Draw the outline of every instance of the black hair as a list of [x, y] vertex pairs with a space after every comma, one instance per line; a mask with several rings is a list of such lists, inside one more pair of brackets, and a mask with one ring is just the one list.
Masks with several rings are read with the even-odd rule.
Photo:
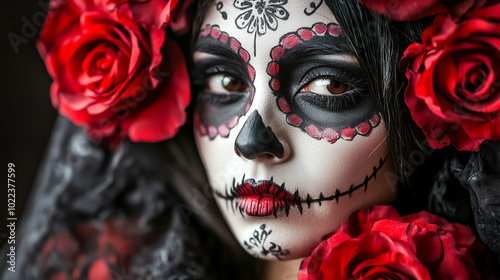
[[[398, 173], [393, 179], [398, 181], [398, 198], [393, 204], [401, 214], [411, 213], [425, 209], [457, 222], [470, 223], [470, 206], [462, 197], [464, 190], [453, 177], [449, 168], [450, 148], [445, 148], [441, 150], [434, 150], [428, 147], [425, 137], [413, 120], [404, 100], [404, 92], [408, 84], [403, 72], [398, 66], [405, 50], [410, 44], [421, 41], [422, 32], [432, 24], [432, 17], [416, 21], [393, 21], [368, 9], [356, 0], [325, 0], [326, 3], [336, 18], [360, 64], [367, 86], [386, 125], [389, 143]], [[448, 209], [455, 209], [460, 204], [467, 214], [459, 215]]]
[[[71, 279], [75, 269], [79, 270], [83, 279], [93, 263], [101, 258], [108, 262], [114, 279], [252, 279], [252, 271], [246, 266], [233, 264], [254, 262], [234, 240], [207, 190], [206, 180], [189, 127], [182, 128], [175, 138], [154, 144], [125, 141], [113, 152], [92, 142], [81, 127], [77, 127], [63, 117], [59, 117], [55, 125], [52, 137], [32, 192], [29, 206], [23, 217], [21, 230], [17, 234], [16, 274], [10, 274], [5, 268], [5, 279], [49, 279], [55, 275], [67, 275]], [[113, 239], [126, 243], [127, 250], [136, 247], [136, 252], [131, 256], [122, 257], [113, 245]], [[114, 233], [104, 249], [105, 255], [98, 245], [109, 230]], [[105, 257], [115, 258], [114, 265]], [[83, 262], [77, 254], [84, 254]], [[209, 258], [215, 255], [219, 258]]]
[[353, 51], [356, 55], [363, 70], [368, 87], [383, 118], [388, 131], [388, 138], [398, 170], [402, 178], [407, 178], [410, 174], [409, 168], [404, 164], [403, 159], [407, 159], [412, 151], [419, 148], [419, 144], [423, 142], [423, 137], [413, 121], [404, 102], [404, 91], [407, 85], [406, 80], [399, 68], [399, 61], [403, 56], [404, 50], [412, 43], [420, 41], [423, 30], [431, 24], [430, 20], [425, 20], [413, 22], [395, 22], [369, 10], [357, 1], [337, 0], [327, 0], [326, 3], [332, 11], [348, 40]]
[[[142, 248], [128, 263], [129, 272], [154, 279], [177, 278], [188, 279], [253, 279], [254, 260], [239, 255], [241, 248], [234, 249], [224, 236], [228, 231], [217, 211], [213, 209], [213, 199], [209, 199], [210, 205], [203, 211], [192, 211], [189, 222], [183, 221], [182, 210], [194, 210], [192, 190], [204, 194], [206, 183], [193, 140], [191, 127], [187, 126], [172, 140], [154, 144], [142, 144], [126, 142], [114, 153], [110, 153], [103, 148], [92, 144], [86, 137], [83, 131], [61, 117], [55, 127], [46, 158], [41, 166], [32, 201], [32, 207], [25, 216], [23, 228], [19, 235], [21, 242], [19, 249], [19, 279], [41, 279], [56, 271], [69, 271], [69, 265], [57, 251], [49, 255], [52, 267], [43, 268], [42, 250], [49, 239], [59, 232], [68, 230], [74, 235], [79, 225], [89, 223], [105, 223], [111, 217], [136, 217], [140, 222], [135, 226], [138, 231], [146, 229], [146, 238], [152, 232], [158, 235], [143, 242]], [[406, 86], [405, 79], [397, 67], [405, 48], [411, 43], [418, 41], [424, 29], [431, 22], [427, 19], [417, 22], [393, 22], [366, 9], [355, 0], [327, 0], [326, 4], [331, 9], [344, 32], [365, 73], [365, 79], [388, 129], [389, 142], [402, 177], [409, 177], [411, 170], [403, 163], [415, 149], [420, 149], [423, 137], [418, 132], [404, 103], [403, 92]], [[214, 0], [200, 0], [193, 27], [192, 42], [196, 38], [208, 7], [214, 4]], [[209, 260], [208, 256], [218, 256], [217, 260]], [[241, 266], [246, 261], [251, 265]], [[92, 241], [79, 240], [83, 243]]]
[[[81, 279], [85, 279], [93, 263], [103, 257], [98, 249], [98, 240], [110, 229], [116, 233], [113, 238], [126, 241], [128, 247], [134, 247], [138, 250], [131, 256], [116, 256], [116, 247], [104, 248], [110, 259], [104, 258], [111, 270], [112, 279], [254, 279], [253, 264], [257, 261], [244, 252], [231, 234], [218, 209], [208, 187], [207, 180], [192, 136], [191, 108], [188, 108], [186, 125], [182, 127], [173, 139], [155, 143], [134, 143], [126, 139], [113, 151], [89, 138], [83, 128], [75, 125], [61, 115], [56, 122], [27, 205], [18, 234], [16, 273], [12, 274], [5, 268], [0, 275], [0, 279], [49, 279], [59, 274], [73, 280], [74, 271], [79, 271]], [[190, 39], [186, 36], [177, 39], [183, 50], [188, 50]], [[0, 268], [4, 267], [6, 254], [2, 254]]]
[[[350, 49], [356, 56], [361, 66], [368, 88], [376, 103], [376, 107], [381, 113], [388, 130], [388, 138], [400, 176], [405, 179], [410, 175], [411, 169], [404, 164], [404, 159], [409, 157], [412, 151], [425, 144], [423, 135], [413, 121], [404, 102], [404, 91], [406, 87], [406, 79], [398, 68], [399, 62], [407, 46], [420, 40], [423, 30], [431, 24], [431, 19], [426, 19], [414, 22], [394, 22], [369, 10], [355, 0], [326, 0], [325, 2], [333, 13], [348, 40]], [[206, 12], [210, 6], [215, 4], [215, 0], [204, 0], [199, 2], [198, 9], [193, 25], [192, 42], [192, 47], [199, 33]]]
[[[402, 214], [418, 211], [422, 209], [435, 210], [436, 200], [428, 205], [428, 196], [434, 184], [440, 184], [434, 179], [438, 174], [440, 178], [451, 178], [450, 174], [444, 175], [438, 173], [440, 169], [446, 169], [445, 159], [450, 152], [447, 148], [437, 151], [430, 148], [422, 132], [414, 122], [404, 101], [404, 92], [408, 83], [399, 67], [399, 63], [405, 50], [410, 44], [421, 41], [422, 32], [432, 24], [432, 16], [418, 21], [404, 22], [393, 21], [368, 9], [356, 0], [325, 0], [325, 4], [329, 7], [343, 31], [348, 43], [351, 53], [354, 53], [363, 71], [362, 75], [367, 84], [368, 90], [375, 102], [376, 107], [381, 114], [387, 129], [387, 139], [396, 166], [397, 174], [386, 174], [389, 179], [397, 181], [399, 190], [398, 198], [394, 204]], [[209, 7], [217, 3], [213, 0], [203, 0], [198, 3], [198, 10], [194, 21], [191, 45], [192, 50], [200, 31], [206, 13]], [[441, 186], [449, 186], [458, 184], [454, 179], [450, 180]], [[443, 216], [453, 220], [453, 215], [449, 213], [438, 212]], [[440, 203], [447, 204], [440, 198]]]

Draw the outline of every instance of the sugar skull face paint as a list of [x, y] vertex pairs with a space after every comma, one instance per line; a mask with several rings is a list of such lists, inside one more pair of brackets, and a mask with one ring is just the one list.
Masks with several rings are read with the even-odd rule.
[[291, 208], [296, 207], [301, 215], [304, 210], [302, 204], [306, 204], [309, 210], [312, 204], [317, 203], [321, 206], [323, 202], [335, 200], [338, 204], [340, 198], [347, 195], [351, 197], [354, 192], [362, 188], [365, 193], [371, 180], [376, 178], [378, 172], [381, 170], [388, 157], [379, 160], [379, 165], [374, 167], [373, 171], [370, 175], [366, 175], [363, 181], [356, 185], [352, 184], [347, 190], [343, 191], [337, 188], [332, 194], [325, 196], [322, 191], [317, 198], [313, 198], [309, 193], [303, 198], [297, 189], [293, 195], [287, 190], [284, 183], [280, 186], [275, 183], [272, 178], [269, 180], [262, 180], [257, 182], [253, 179], [248, 179], [242, 178], [241, 183], [237, 183], [233, 178], [233, 184], [229, 192], [226, 188], [226, 193], [224, 194], [215, 189], [214, 192], [218, 197], [226, 200], [226, 205], [230, 202], [232, 211], [239, 211], [244, 219], [244, 213], [250, 216], [267, 216], [274, 215], [277, 219], [277, 213], [284, 211], [287, 217]]
[[[390, 203], [396, 194], [394, 176], [395, 172], [387, 139], [387, 131], [366, 88], [358, 61], [340, 36], [341, 31], [328, 6], [319, 4], [312, 9], [309, 1], [296, 0], [280, 1], [280, 6], [287, 11], [288, 17], [276, 18], [276, 23], [264, 33], [247, 32], [249, 27], [242, 31], [237, 21], [243, 2], [254, 5], [261, 1], [242, 1], [236, 8], [233, 1], [220, 1], [227, 16], [226, 20], [214, 4], [208, 11], [202, 26], [202, 35], [195, 44], [193, 82], [195, 91], [199, 95], [195, 111], [195, 137], [214, 195], [222, 213], [239, 243], [252, 255], [269, 260], [292, 259], [306, 256], [354, 210], [376, 204]], [[249, 53], [248, 61], [233, 49], [222, 34], [239, 42], [241, 48]], [[217, 127], [225, 123], [229, 131], [222, 133]], [[215, 26], [217, 34], [211, 35]]]
[[[236, 124], [241, 116], [247, 113], [251, 105], [255, 92], [255, 87], [252, 85], [255, 78], [255, 72], [253, 67], [249, 64], [250, 58], [249, 53], [242, 47], [240, 42], [235, 38], [231, 37], [225, 32], [221, 32], [218, 25], [206, 25], [200, 32], [197, 44], [199, 51], [204, 51], [214, 50], [214, 53], [221, 53], [232, 59], [228, 61], [221, 62], [219, 56], [208, 57], [198, 62], [197, 73], [193, 75], [197, 77], [201, 76], [202, 81], [196, 80], [193, 83], [195, 90], [199, 92], [197, 104], [194, 117], [196, 127], [202, 135], [207, 135], [212, 139], [219, 135], [222, 137], [228, 137], [230, 131]], [[207, 75], [211, 76], [208, 81], [202, 79]], [[201, 88], [195, 87], [201, 83]]]
[[376, 111], [373, 101], [366, 91], [365, 83], [361, 76], [359, 67], [353, 63], [341, 61], [333, 61], [319, 57], [313, 59], [301, 57], [301, 54], [322, 45], [328, 45], [325, 51], [331, 53], [342, 52], [346, 45], [340, 26], [334, 23], [327, 24], [317, 23], [309, 28], [301, 28], [296, 31], [283, 35], [280, 40], [280, 44], [272, 49], [270, 55], [272, 60], [268, 65], [266, 72], [271, 78], [269, 85], [277, 99], [278, 108], [286, 115], [286, 119], [289, 124], [299, 128], [315, 139], [324, 139], [330, 143], [335, 143], [338, 139], [351, 140], [357, 135], [367, 136], [379, 123], [381, 115]]

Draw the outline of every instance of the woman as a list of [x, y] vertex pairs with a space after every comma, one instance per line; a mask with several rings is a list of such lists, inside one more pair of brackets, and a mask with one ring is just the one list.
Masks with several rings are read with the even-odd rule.
[[[215, 278], [284, 279], [297, 277], [300, 263], [325, 239], [332, 235], [355, 210], [378, 204], [395, 204], [401, 213], [423, 210], [429, 196], [429, 208], [440, 215], [471, 224], [471, 212], [460, 215], [450, 210], [454, 207], [470, 208], [463, 190], [453, 189], [454, 196], [448, 197], [454, 183], [449, 171], [450, 151], [433, 153], [429, 148], [419, 149], [425, 143], [406, 108], [402, 95], [406, 84], [398, 69], [398, 63], [408, 45], [418, 41], [424, 29], [433, 24], [428, 20], [396, 22], [371, 11], [355, 1], [288, 2], [202, 1], [196, 13], [192, 58], [192, 88], [197, 97], [193, 110], [194, 137], [210, 184], [206, 184], [195, 152], [190, 128], [180, 132], [172, 140], [156, 144], [116, 143], [116, 130], [134, 140], [158, 141], [138, 127], [113, 121], [96, 129], [86, 122], [88, 134], [98, 131], [109, 146], [118, 148], [111, 152], [90, 142], [82, 131], [63, 119], [58, 123], [47, 162], [40, 176], [37, 198], [21, 238], [25, 244], [19, 253], [23, 279], [117, 278], [123, 277], [162, 279], [175, 276], [199, 279]], [[126, 8], [118, 5], [117, 13], [130, 14], [153, 35], [161, 24], [141, 22], [145, 18], [128, 2]], [[255, 263], [242, 254], [217, 215], [212, 197], [216, 201], [236, 240], [248, 253], [267, 261]], [[444, 157], [445, 165], [429, 195], [434, 175], [426, 164], [440, 166]], [[145, 106], [142, 98], [135, 98], [129, 108], [134, 119], [133, 106]], [[453, 169], [466, 180], [467, 175], [456, 159]], [[178, 53], [168, 40], [165, 44], [169, 54]], [[163, 84], [151, 78], [145, 88]], [[65, 116], [74, 116], [68, 108], [60, 105]], [[308, 269], [314, 258], [303, 263], [301, 271]], [[182, 29], [172, 21], [168, 27], [173, 31]], [[468, 162], [485, 162], [479, 154]], [[100, 8], [77, 5], [80, 11]], [[100, 56], [96, 65], [106, 65], [107, 60]], [[55, 47], [45, 41], [49, 56]], [[167, 83], [185, 80], [171, 77]], [[56, 79], [61, 87], [68, 86]]]
[[[260, 15], [258, 8], [223, 0], [228, 17], [224, 19], [213, 5], [209, 8], [203, 22], [200, 36], [194, 47], [194, 88], [199, 90], [195, 116], [196, 140], [216, 201], [240, 244], [249, 244], [246, 248], [250, 253], [269, 260], [303, 258], [317, 245], [321, 238], [332, 232], [354, 210], [376, 204], [391, 203], [396, 196], [396, 181], [387, 181], [385, 174], [397, 174], [387, 139], [387, 129], [369, 92], [360, 63], [328, 6], [323, 5], [311, 14], [303, 13], [309, 3], [297, 2], [269, 4]], [[261, 249], [247, 243], [255, 230], [260, 231], [261, 226], [274, 232], [267, 239], [283, 249], [264, 256]], [[322, 131], [331, 131], [331, 138], [321, 136]], [[214, 127], [218, 132], [210, 134]], [[238, 49], [230, 48], [237, 43]]]

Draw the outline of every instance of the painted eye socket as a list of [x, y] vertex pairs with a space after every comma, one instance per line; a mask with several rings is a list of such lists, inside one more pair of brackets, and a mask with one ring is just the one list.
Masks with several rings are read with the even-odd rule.
[[348, 84], [341, 81], [333, 77], [320, 77], [308, 83], [308, 84], [301, 88], [299, 92], [305, 92], [317, 94], [322, 95], [339, 95], [349, 91], [354, 88]]
[[222, 73], [224, 74], [216, 74], [209, 76], [206, 80], [206, 87], [205, 91], [215, 94], [225, 94], [237, 92], [249, 92], [249, 85], [242, 79], [237, 76], [230, 74]]

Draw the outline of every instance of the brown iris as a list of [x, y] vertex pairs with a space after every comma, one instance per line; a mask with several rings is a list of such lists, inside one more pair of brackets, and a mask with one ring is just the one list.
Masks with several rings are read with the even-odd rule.
[[229, 74], [216, 74], [207, 78], [206, 87], [206, 91], [216, 94], [225, 94], [233, 92], [248, 92], [249, 88], [248, 84], [242, 79], [236, 76]]
[[332, 77], [322, 77], [316, 79], [309, 83], [300, 90], [300, 92], [308, 92], [316, 94], [325, 95], [337, 95], [342, 94], [351, 90], [352, 88], [350, 85]]
[[329, 91], [333, 94], [341, 94], [348, 91], [352, 89], [349, 85], [338, 80], [332, 79], [327, 87]]

